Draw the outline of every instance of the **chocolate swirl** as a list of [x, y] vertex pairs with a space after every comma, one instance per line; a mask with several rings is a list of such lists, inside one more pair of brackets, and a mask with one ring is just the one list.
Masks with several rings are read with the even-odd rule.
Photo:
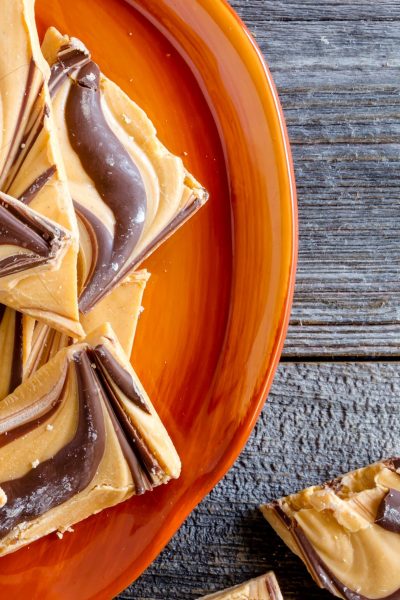
[[[93, 181], [100, 196], [113, 213], [115, 220], [112, 248], [108, 252], [107, 260], [97, 262], [81, 294], [79, 306], [81, 311], [85, 313], [93, 307], [104, 294], [111, 290], [122, 277], [127, 274], [127, 262], [133, 253], [141, 234], [146, 216], [147, 203], [145, 186], [139, 170], [122, 144], [107, 123], [101, 105], [100, 86], [100, 72], [96, 63], [90, 62], [79, 69], [76, 75], [76, 84], [72, 85], [67, 99], [65, 114], [70, 143], [80, 160], [84, 169]], [[97, 247], [101, 245], [102, 238], [97, 238]]]
[[[326, 589], [335, 595], [348, 600], [373, 600], [359, 592], [351, 589], [340, 580], [325, 563], [317, 552], [296, 520], [285, 512], [279, 501], [270, 504], [269, 508], [273, 510], [276, 516], [284, 527], [291, 535], [298, 549], [299, 555], [302, 559], [310, 573], [321, 588]], [[388, 513], [388, 501], [392, 510], [394, 506], [397, 512], [398, 507], [397, 501], [398, 501], [397, 491], [392, 504], [392, 499], [386, 496], [379, 507], [377, 519], [375, 523], [393, 532], [398, 532], [397, 529], [398, 524], [396, 516], [392, 515], [390, 509]], [[400, 588], [389, 595], [373, 596], [377, 600], [400, 600]], [[386, 467], [391, 468], [390, 461], [386, 461]], [[335, 485], [341, 478], [333, 482]], [[377, 521], [381, 518], [381, 522]]]
[[98, 386], [86, 352], [78, 352], [73, 356], [79, 400], [79, 413], [77, 429], [73, 439], [51, 458], [38, 465], [22, 477], [4, 482], [0, 484], [7, 497], [7, 502], [0, 510], [0, 537], [4, 537], [18, 524], [31, 521], [73, 497], [87, 487], [93, 479], [104, 454], [106, 441], [103, 411], [98, 401]]
[[28, 210], [23, 206], [0, 192], [0, 246], [11, 246], [20, 249], [0, 260], [0, 277], [6, 276], [46, 264], [56, 257], [61, 248], [65, 234], [46, 219], [38, 214]]
[[93, 349], [89, 345], [67, 355], [64, 370], [51, 389], [32, 403], [0, 420], [0, 447], [20, 438], [46, 422], [59, 409], [60, 405], [72, 399], [78, 403], [78, 425], [73, 438], [51, 458], [40, 463], [22, 477], [0, 483], [7, 497], [6, 503], [0, 510], [0, 539], [11, 532], [17, 525], [31, 521], [72, 498], [88, 487], [95, 477], [106, 448], [105, 416], [110, 418], [121, 449], [131, 473], [136, 494], [142, 494], [151, 489], [161, 481], [164, 472], [130, 417], [124, 403], [128, 397], [139, 408], [148, 414], [150, 410], [133, 381], [132, 377], [104, 345], [100, 345]]
[[49, 88], [50, 94], [52, 98], [67, 77], [68, 77], [69, 73], [90, 62], [90, 55], [87, 49], [82, 45], [78, 45], [74, 46], [68, 44], [61, 47], [58, 53], [56, 62], [51, 67], [51, 75], [49, 81]]
[[9, 376], [7, 383], [3, 381], [2, 394], [1, 399], [12, 392], [22, 383], [23, 375], [23, 325], [22, 327], [23, 318], [22, 314], [0, 304], [0, 309], [1, 341], [2, 346], [1, 351], [8, 354], [11, 360]]
[[56, 411], [65, 398], [68, 369], [65, 368], [60, 378], [50, 391], [23, 409], [4, 418], [0, 419], [0, 448], [32, 431], [50, 418]]
[[[301, 529], [298, 525], [294, 525], [293, 534], [302, 553], [304, 561], [315, 574], [320, 582], [322, 586], [334, 594], [339, 595], [346, 600], [373, 600], [363, 595], [350, 589], [334, 575], [317, 553]], [[395, 591], [391, 594], [379, 597], [379, 600], [400, 600], [400, 589]]]
[[125, 370], [104, 345], [98, 345], [95, 349], [95, 356], [103, 374], [110, 378], [126, 397], [134, 403], [138, 407], [148, 414], [150, 414], [150, 410], [139, 389], [135, 383], [131, 375]]
[[104, 345], [98, 345], [94, 350], [93, 355], [99, 379], [102, 385], [108, 411], [126, 460], [130, 468], [135, 487], [136, 494], [142, 494], [153, 487], [162, 476], [163, 472], [157, 460], [148, 447], [130, 418], [123, 400], [120, 396], [120, 391], [131, 400], [139, 408], [148, 414], [151, 414], [149, 409], [139, 390], [135, 385], [131, 376], [118, 362]]

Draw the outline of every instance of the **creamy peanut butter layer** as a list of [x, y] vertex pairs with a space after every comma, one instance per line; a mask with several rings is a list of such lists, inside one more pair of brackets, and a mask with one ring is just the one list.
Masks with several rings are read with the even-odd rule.
[[155, 128], [144, 112], [117, 86], [100, 72], [99, 68], [91, 59], [89, 51], [79, 40], [62, 35], [53, 28], [49, 28], [41, 49], [51, 68], [50, 90], [57, 129], [71, 193], [78, 218], [81, 248], [80, 271], [82, 290], [79, 303], [81, 312], [87, 313], [108, 293], [196, 211], [207, 200], [208, 194], [185, 169], [181, 159], [171, 154], [158, 140]]
[[[59, 350], [74, 343], [71, 337], [13, 309], [0, 305], [0, 355], [2, 359], [0, 363], [0, 400], [12, 392], [26, 379], [57, 354]], [[135, 333], [141, 309], [144, 290], [150, 275], [145, 269], [132, 274], [99, 303], [87, 316], [81, 315], [82, 323], [86, 331], [91, 332], [104, 323], [109, 323], [127, 357], [131, 355]]]
[[65, 348], [0, 403], [0, 555], [7, 554], [53, 531], [64, 531], [82, 519], [127, 499], [135, 494], [142, 494], [180, 475], [180, 461], [172, 442], [110, 327], [104, 326], [84, 342]]
[[269, 573], [253, 579], [240, 585], [235, 586], [226, 590], [202, 597], [203, 599], [228, 600], [283, 600], [277, 580], [273, 572], [269, 572]]
[[120, 344], [128, 358], [131, 356], [135, 334], [142, 306], [144, 292], [151, 273], [144, 269], [132, 273], [116, 287], [110, 293], [97, 303], [93, 310], [86, 314], [80, 314], [80, 320], [84, 330], [89, 333], [96, 329], [102, 324], [109, 322]]
[[400, 593], [400, 458], [390, 458], [345, 475], [323, 485], [315, 486], [261, 507], [264, 516], [292, 551], [302, 559], [313, 578], [320, 587], [328, 590], [337, 597], [349, 600], [399, 600]]
[[[21, 206], [28, 206], [34, 211], [56, 223], [63, 234], [63, 249], [58, 262], [46, 257], [43, 249], [40, 268], [36, 260], [30, 261], [29, 249], [23, 247], [30, 242], [22, 223], [15, 244], [11, 244], [3, 235], [8, 226], [4, 212], [0, 210], [1, 231], [0, 236], [0, 302], [44, 321], [58, 329], [72, 335], [79, 336], [83, 335], [78, 317], [77, 278], [78, 228], [56, 137], [47, 83], [50, 73], [49, 68], [41, 53], [34, 18], [34, 0], [0, 0], [1, 25], [0, 32], [0, 191], [14, 197]], [[4, 270], [1, 265], [13, 252], [18, 268]]]

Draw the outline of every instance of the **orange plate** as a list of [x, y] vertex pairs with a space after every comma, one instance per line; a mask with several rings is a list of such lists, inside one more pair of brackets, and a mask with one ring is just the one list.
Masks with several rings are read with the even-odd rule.
[[157, 127], [161, 140], [174, 152], [182, 156], [187, 166], [211, 193], [210, 202], [145, 264], [153, 274], [147, 290], [132, 361], [176, 444], [184, 465], [180, 480], [84, 521], [61, 541], [53, 535], [1, 560], [0, 598], [63, 600], [110, 599], [138, 576], [157, 555], [196, 504], [206, 495], [232, 464], [242, 448], [260, 412], [273, 377], [286, 332], [294, 282], [297, 243], [295, 188], [287, 136], [273, 83], [259, 53], [240, 20], [223, 0], [38, 0], [37, 13], [40, 34], [52, 23], [63, 32], [83, 38], [104, 71], [144, 108]]

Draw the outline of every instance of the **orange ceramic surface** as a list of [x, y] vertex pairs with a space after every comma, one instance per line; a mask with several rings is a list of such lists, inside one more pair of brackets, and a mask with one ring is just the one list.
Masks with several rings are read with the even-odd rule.
[[263, 405], [277, 364], [287, 327], [293, 288], [297, 244], [295, 191], [287, 136], [272, 80], [244, 26], [223, 0], [51, 0], [37, 0], [37, 17], [41, 35], [51, 23], [67, 34], [82, 37], [103, 69], [145, 109], [157, 127], [161, 140], [173, 151], [183, 157], [187, 166], [211, 193], [209, 204], [145, 263], [153, 274], [144, 297], [145, 310], [141, 318], [132, 361], [166, 424], [183, 460], [182, 479], [84, 521], [62, 540], [53, 535], [1, 560], [0, 598], [54, 600], [110, 599], [139, 575], [156, 556], [196, 504], [215, 485], [239, 454]]

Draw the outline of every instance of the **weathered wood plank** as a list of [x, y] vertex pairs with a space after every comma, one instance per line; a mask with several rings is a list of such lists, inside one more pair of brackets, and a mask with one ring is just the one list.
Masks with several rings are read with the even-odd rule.
[[298, 278], [290, 330], [284, 352], [284, 356], [398, 355], [400, 344], [399, 246], [400, 188], [400, 97], [398, 86], [400, 67], [398, 52], [400, 33], [397, 23], [379, 22], [325, 22], [290, 23], [272, 22], [262, 24], [257, 39], [268, 60], [280, 93], [292, 142], [299, 197], [300, 241]]
[[229, 0], [231, 4], [248, 24], [274, 20], [293, 21], [303, 21], [316, 20], [320, 21], [333, 20], [370, 20], [375, 21], [400, 19], [400, 6], [396, 0], [321, 0], [317, 2], [313, 0]]
[[398, 417], [400, 409], [400, 363], [380, 364], [364, 363], [359, 364], [287, 364], [279, 367], [270, 398], [247, 446], [234, 467], [212, 493], [197, 508], [162, 554], [141, 578], [122, 595], [120, 599], [151, 600], [189, 600], [209, 591], [229, 586], [273, 568], [280, 580], [286, 600], [316, 600], [331, 597], [316, 588], [302, 565], [283, 545], [257, 512], [258, 503], [299, 490], [308, 485], [320, 483], [346, 471], [400, 451], [400, 440], [398, 434]]

